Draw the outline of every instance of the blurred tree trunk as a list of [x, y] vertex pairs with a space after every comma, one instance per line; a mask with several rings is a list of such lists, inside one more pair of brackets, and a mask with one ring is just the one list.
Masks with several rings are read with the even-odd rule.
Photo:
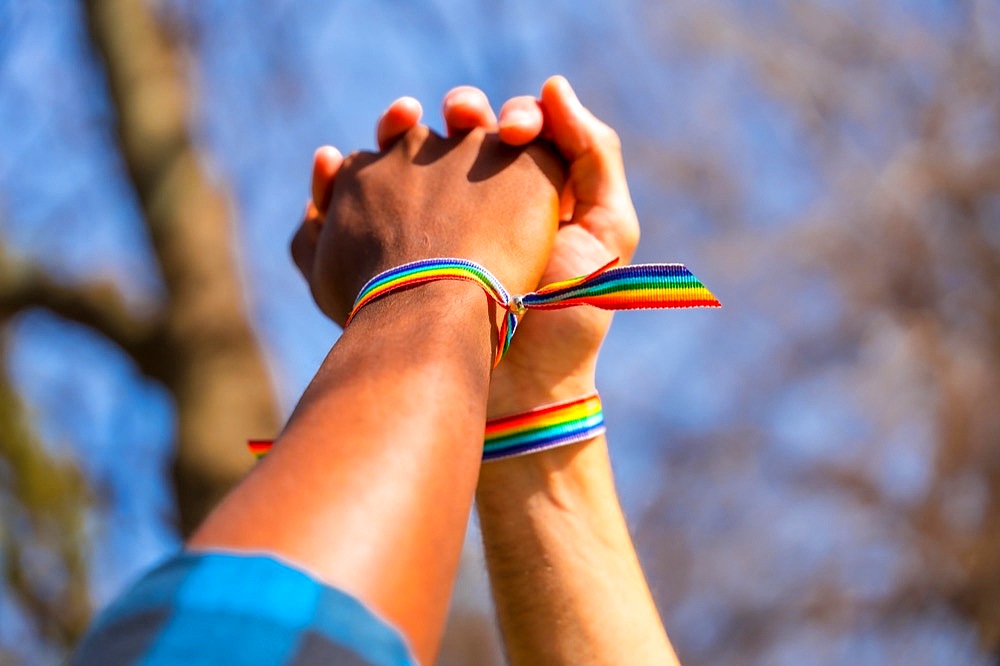
[[[202, 170], [189, 128], [190, 102], [179, 53], [144, 0], [95, 0], [84, 5], [92, 45], [102, 59], [116, 116], [119, 150], [140, 205], [167, 296], [151, 316], [130, 311], [116, 286], [105, 282], [68, 284], [53, 279], [45, 270], [0, 251], [0, 326], [19, 312], [37, 307], [90, 328], [120, 347], [147, 376], [164, 384], [174, 399], [178, 426], [176, 459], [173, 476], [181, 532], [185, 537], [253, 463], [242, 444], [249, 437], [272, 436], [279, 422], [265, 359], [250, 326], [233, 246], [227, 199]], [[91, 496], [81, 472], [71, 463], [54, 459], [33, 436], [20, 401], [0, 369], [0, 562], [6, 590], [45, 640], [68, 650], [84, 631], [90, 619], [84, 522]], [[53, 581], [53, 560], [60, 572]], [[41, 569], [35, 560], [45, 551]]]
[[163, 382], [175, 399], [179, 429], [174, 478], [182, 534], [189, 534], [221, 496], [246, 472], [252, 461], [241, 444], [249, 437], [272, 436], [279, 422], [266, 362], [250, 326], [236, 262], [226, 196], [206, 176], [190, 133], [190, 99], [179, 52], [143, 0], [91, 0], [86, 3], [87, 25], [95, 48], [102, 58], [116, 115], [120, 152], [141, 207], [167, 292], [167, 301], [152, 327], [132, 352], [138, 364], [152, 377]]

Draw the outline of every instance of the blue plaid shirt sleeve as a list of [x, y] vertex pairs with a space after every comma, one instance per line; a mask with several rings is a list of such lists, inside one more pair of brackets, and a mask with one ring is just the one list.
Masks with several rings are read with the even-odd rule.
[[400, 634], [355, 598], [323, 584], [303, 572], [270, 557], [215, 553], [183, 553], [168, 560], [141, 578], [98, 617], [69, 662], [73, 665], [141, 664], [152, 666], [171, 664], [292, 665], [318, 664], [395, 666], [417, 664]]

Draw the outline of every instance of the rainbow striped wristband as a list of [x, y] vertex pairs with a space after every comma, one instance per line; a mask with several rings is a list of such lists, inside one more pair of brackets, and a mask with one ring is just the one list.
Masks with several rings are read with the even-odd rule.
[[[358, 295], [345, 326], [369, 303], [395, 291], [435, 280], [462, 280], [478, 284], [505, 312], [500, 331], [494, 367], [508, 350], [520, 317], [529, 309], [546, 310], [586, 305], [607, 310], [623, 310], [665, 308], [721, 307], [720, 301], [682, 264], [648, 264], [617, 266], [618, 260], [612, 260], [590, 274], [547, 285], [527, 294], [511, 296], [499, 281], [483, 266], [468, 260], [452, 258], [435, 258], [411, 262], [380, 273], [367, 282]], [[596, 394], [567, 402], [543, 406], [525, 413], [487, 422], [483, 460], [489, 461], [582, 441], [603, 434], [605, 430], [599, 397]], [[253, 440], [247, 443], [254, 457], [261, 458], [271, 449], [271, 441]]]
[[[486, 462], [517, 456], [584, 441], [604, 434], [606, 430], [600, 398], [594, 394], [564, 402], [542, 406], [523, 413], [503, 417], [487, 422], [485, 429], [485, 440], [482, 460]], [[259, 460], [271, 450], [273, 443], [269, 440], [249, 440], [247, 444], [249, 451]]]
[[498, 342], [496, 355], [494, 359], [495, 368], [507, 351], [518, 322], [516, 314], [510, 310], [511, 297], [501, 283], [484, 266], [468, 260], [451, 258], [421, 260], [404, 264], [376, 275], [363, 286], [344, 325], [349, 325], [358, 312], [368, 303], [398, 290], [437, 280], [457, 280], [471, 282], [480, 286], [492, 300], [506, 312], [498, 331]]
[[589, 440], [606, 432], [600, 397], [597, 393], [565, 402], [542, 406], [523, 413], [491, 420], [486, 424], [483, 462], [493, 461]]
[[648, 264], [617, 266], [618, 259], [614, 259], [590, 274], [550, 284], [523, 295], [511, 296], [499, 281], [488, 269], [473, 261], [454, 258], [431, 258], [407, 263], [380, 273], [367, 282], [359, 292], [345, 326], [349, 324], [360, 310], [369, 303], [398, 290], [437, 280], [462, 280], [478, 284], [495, 303], [506, 311], [499, 329], [499, 337], [494, 368], [508, 350], [520, 317], [529, 309], [546, 310], [588, 305], [607, 310], [623, 310], [665, 308], [721, 307], [720, 301], [682, 264]]

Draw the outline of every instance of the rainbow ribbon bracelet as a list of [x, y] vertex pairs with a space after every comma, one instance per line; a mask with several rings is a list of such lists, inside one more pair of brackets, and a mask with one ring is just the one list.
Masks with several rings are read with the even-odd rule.
[[[467, 259], [438, 258], [411, 262], [380, 273], [366, 283], [357, 297], [345, 327], [365, 305], [395, 291], [436, 280], [461, 280], [478, 284], [495, 303], [504, 309], [505, 314], [499, 329], [494, 368], [507, 352], [521, 316], [528, 310], [548, 310], [587, 305], [607, 310], [713, 307], [721, 307], [721, 302], [682, 264], [644, 264], [617, 266], [618, 259], [614, 259], [590, 274], [550, 284], [535, 291], [512, 297], [498, 280], [484, 267]], [[500, 419], [506, 426], [487, 425], [484, 460], [502, 458], [588, 439], [604, 431], [599, 398], [595, 395], [565, 403], [543, 407], [523, 414]], [[249, 444], [251, 452], [258, 458], [264, 457], [272, 444], [265, 440], [252, 440]]]
[[565, 402], [538, 407], [529, 411], [488, 421], [486, 425], [483, 462], [527, 454], [591, 439], [605, 433], [603, 412], [599, 396], [594, 394]]
[[392, 292], [436, 280], [456, 280], [467, 281], [477, 284], [486, 292], [487, 296], [505, 310], [505, 316], [499, 329], [497, 353], [494, 360], [494, 368], [507, 351], [517, 324], [517, 315], [509, 308], [512, 298], [499, 281], [484, 266], [468, 260], [446, 258], [444, 259], [426, 259], [405, 264], [378, 274], [364, 285], [357, 297], [345, 324], [345, 328], [364, 306]]
[[360, 291], [345, 325], [367, 304], [392, 292], [435, 280], [463, 280], [478, 284], [490, 298], [507, 312], [499, 329], [497, 351], [494, 363], [495, 367], [508, 350], [520, 317], [528, 310], [560, 309], [582, 305], [589, 305], [607, 310], [708, 307], [721, 307], [720, 301], [682, 264], [647, 264], [616, 266], [618, 259], [614, 259], [591, 274], [551, 284], [523, 295], [511, 297], [501, 283], [484, 266], [468, 260], [449, 258], [417, 260], [383, 272], [368, 281]]
[[[486, 462], [527, 454], [589, 440], [606, 432], [601, 402], [596, 393], [584, 397], [540, 407], [525, 412], [488, 421], [485, 430], [485, 439], [482, 460]], [[259, 460], [269, 452], [273, 443], [269, 440], [249, 440], [247, 445], [251, 453]]]

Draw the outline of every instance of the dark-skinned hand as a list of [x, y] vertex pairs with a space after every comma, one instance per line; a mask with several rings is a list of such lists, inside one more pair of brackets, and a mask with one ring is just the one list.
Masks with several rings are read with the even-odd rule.
[[407, 131], [382, 153], [354, 153], [343, 160], [326, 148], [336, 179], [332, 192], [323, 192], [319, 204], [310, 201], [304, 221], [292, 241], [292, 254], [322, 311], [342, 326], [363, 283], [380, 272], [419, 259], [442, 257], [466, 258], [486, 266], [512, 294], [534, 290], [549, 259], [558, 225], [559, 196], [564, 180], [562, 161], [548, 146], [535, 144], [519, 148], [502, 143], [496, 135], [477, 129], [457, 138], [442, 138], [420, 124]]

